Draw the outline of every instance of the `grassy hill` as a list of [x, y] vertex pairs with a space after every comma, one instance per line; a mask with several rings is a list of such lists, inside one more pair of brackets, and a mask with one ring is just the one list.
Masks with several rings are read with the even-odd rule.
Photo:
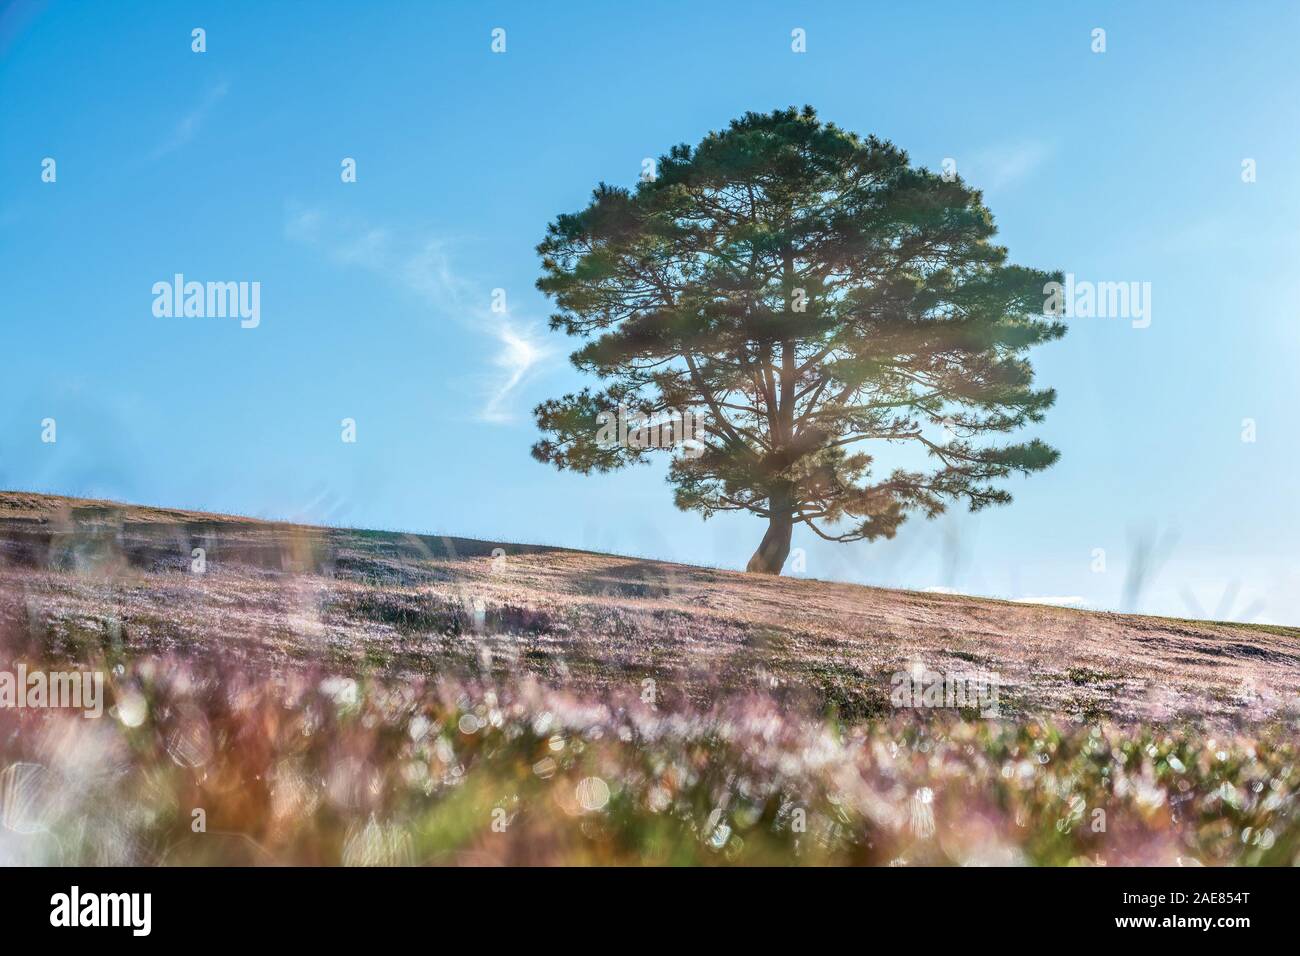
[[[170, 651], [271, 664], [297, 662], [390, 675], [529, 673], [570, 688], [597, 689], [654, 682], [658, 694], [703, 704], [720, 692], [762, 688], [819, 709], [833, 703], [845, 719], [880, 715], [889, 710], [890, 674], [917, 664], [939, 671], [987, 670], [1000, 676], [1003, 711], [1085, 717], [1222, 719], [1286, 711], [1300, 693], [1300, 630], [1105, 613], [789, 578], [780, 579], [610, 555], [458, 538], [280, 524], [235, 517], [17, 493], [0, 493], [0, 619], [21, 622], [26, 635], [40, 634], [47, 650], [78, 656], [88, 644], [130, 651]], [[193, 548], [204, 548], [206, 569], [193, 574]]]
[[[0, 669], [76, 670], [105, 676], [104, 714], [0, 706], [0, 864], [539, 864], [1300, 864], [1300, 751], [1293, 707], [1300, 678], [1297, 631], [1072, 610], [803, 580], [769, 578], [599, 554], [462, 539], [279, 524], [234, 517], [0, 492]], [[917, 663], [934, 670], [993, 671], [1002, 683], [997, 720], [959, 709], [895, 710], [889, 700], [891, 674]]]

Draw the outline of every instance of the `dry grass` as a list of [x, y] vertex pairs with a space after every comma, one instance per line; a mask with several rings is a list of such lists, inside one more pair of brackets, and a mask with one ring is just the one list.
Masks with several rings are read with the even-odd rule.
[[[0, 668], [93, 669], [108, 675], [104, 716], [96, 721], [73, 711], [0, 708], [0, 863], [115, 864], [647, 863], [652, 864], [1300, 864], [1300, 760], [1292, 705], [1300, 680], [1296, 631], [1107, 614], [741, 574], [554, 549], [470, 540], [312, 527], [0, 492]], [[953, 710], [893, 711], [889, 676], [916, 661], [934, 670], [993, 670], [1002, 680], [999, 721]], [[194, 547], [206, 548], [206, 570], [191, 571]]]
[[[268, 665], [309, 664], [396, 677], [440, 674], [501, 677], [526, 674], [579, 691], [634, 687], [653, 677], [662, 700], [706, 704], [721, 694], [759, 689], [818, 711], [832, 704], [846, 720], [887, 713], [890, 675], [916, 662], [938, 671], [988, 670], [1000, 675], [1003, 712], [1085, 718], [1226, 721], [1290, 714], [1300, 692], [1300, 631], [1083, 611], [787, 578], [776, 579], [592, 553], [453, 538], [311, 527], [17, 493], [0, 493], [0, 619], [19, 625], [35, 651], [76, 659], [90, 649], [115, 653], [166, 652]], [[190, 573], [193, 547], [207, 549], [207, 571]]]

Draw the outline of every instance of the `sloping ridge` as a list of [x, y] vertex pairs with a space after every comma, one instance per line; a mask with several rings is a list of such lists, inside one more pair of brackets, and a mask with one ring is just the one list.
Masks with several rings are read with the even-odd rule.
[[[309, 661], [398, 672], [489, 669], [529, 670], [548, 680], [580, 686], [609, 686], [655, 678], [665, 693], [703, 699], [722, 689], [785, 688], [852, 714], [870, 715], [888, 708], [891, 677], [901, 669], [993, 673], [999, 678], [1005, 709], [1086, 716], [1215, 718], [1285, 711], [1300, 697], [1300, 629], [1127, 615], [792, 578], [779, 578], [549, 547], [396, 532], [320, 527], [201, 512], [16, 492], [0, 492], [0, 623], [44, 634], [59, 648], [116, 630], [113, 638], [129, 648], [241, 656], [251, 663]], [[195, 573], [195, 548], [203, 551], [203, 573]]]

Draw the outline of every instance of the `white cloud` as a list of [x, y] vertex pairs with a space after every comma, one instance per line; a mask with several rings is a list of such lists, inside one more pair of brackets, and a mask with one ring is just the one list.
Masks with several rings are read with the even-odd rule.
[[500, 348], [489, 361], [498, 373], [485, 377], [482, 389], [484, 402], [477, 415], [483, 420], [495, 423], [509, 423], [520, 417], [509, 403], [525, 380], [554, 354], [542, 341], [535, 323], [519, 323], [506, 312], [496, 312], [489, 308], [490, 295], [454, 271], [444, 240], [434, 237], [407, 237], [384, 228], [360, 227], [333, 221], [318, 209], [291, 207], [285, 226], [285, 234], [288, 239], [318, 248], [335, 263], [368, 270], [494, 338]]
[[965, 163], [958, 155], [958, 171], [963, 179], [975, 188], [997, 190], [1009, 187], [1027, 178], [1047, 162], [1055, 152], [1055, 146], [1047, 142], [1035, 140], [1026, 140], [1018, 142], [992, 146], [973, 152]]
[[1065, 607], [1073, 607], [1082, 608], [1087, 606], [1087, 600], [1080, 596], [1032, 596], [1012, 599], [1014, 603], [1021, 603]]
[[305, 243], [315, 243], [319, 241], [323, 216], [318, 210], [299, 208], [291, 213], [285, 225], [285, 236], [294, 241]]
[[506, 321], [498, 324], [494, 331], [502, 345], [502, 349], [493, 360], [493, 364], [503, 370], [505, 376], [495, 387], [480, 414], [486, 420], [496, 422], [509, 422], [515, 418], [505, 406], [508, 399], [525, 378], [548, 354], [547, 348], [531, 338], [531, 330], [514, 328]]
[[210, 87], [199, 104], [182, 118], [175, 126], [166, 139], [157, 145], [151, 154], [151, 158], [156, 159], [189, 143], [198, 133], [212, 108], [225, 97], [229, 89], [229, 84], [224, 81]]
[[[1080, 596], [1028, 596], [1009, 599], [1014, 603], [1034, 604], [1051, 606], [1085, 608], [1088, 603], [1086, 599]], [[931, 593], [949, 595], [972, 596], [958, 589], [944, 586], [931, 586], [925, 588], [923, 593]]]

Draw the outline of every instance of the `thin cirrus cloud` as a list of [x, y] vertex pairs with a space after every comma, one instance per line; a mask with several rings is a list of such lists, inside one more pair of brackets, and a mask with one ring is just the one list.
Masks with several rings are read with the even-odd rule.
[[208, 88], [199, 103], [179, 120], [164, 139], [156, 146], [150, 155], [151, 159], [157, 159], [191, 142], [197, 135], [212, 110], [229, 92], [229, 83], [222, 81]]
[[1083, 596], [1030, 596], [1011, 599], [1015, 603], [1034, 604], [1051, 606], [1081, 608], [1086, 607], [1088, 602]]
[[522, 335], [507, 322], [496, 324], [494, 331], [502, 348], [493, 359], [493, 363], [503, 374], [502, 380], [492, 392], [480, 413], [484, 420], [501, 423], [513, 422], [516, 417], [507, 406], [507, 401], [527, 376], [546, 356], [546, 350], [535, 341]]
[[1025, 140], [1019, 142], [996, 145], [974, 151], [965, 162], [957, 156], [958, 170], [963, 180], [982, 189], [998, 190], [1008, 188], [1028, 178], [1050, 160], [1056, 150], [1053, 144], [1039, 140]]
[[331, 219], [320, 209], [292, 207], [285, 226], [285, 237], [320, 250], [335, 263], [365, 269], [416, 295], [443, 312], [472, 321], [476, 330], [486, 330], [499, 345], [490, 363], [496, 372], [482, 379], [483, 400], [477, 416], [483, 421], [505, 424], [517, 421], [520, 417], [512, 402], [519, 389], [552, 355], [552, 350], [542, 342], [534, 326], [517, 323], [507, 312], [496, 312], [486, 306], [490, 298], [454, 270], [444, 241], [434, 237], [413, 237], [378, 227], [357, 227]]
[[[1083, 596], [1032, 596], [1009, 598], [1014, 603], [1032, 604], [1071, 608], [1082, 608], [1087, 606], [1088, 602]], [[952, 587], [940, 586], [931, 586], [923, 589], [923, 593], [930, 593], [959, 596], [976, 596]]]

